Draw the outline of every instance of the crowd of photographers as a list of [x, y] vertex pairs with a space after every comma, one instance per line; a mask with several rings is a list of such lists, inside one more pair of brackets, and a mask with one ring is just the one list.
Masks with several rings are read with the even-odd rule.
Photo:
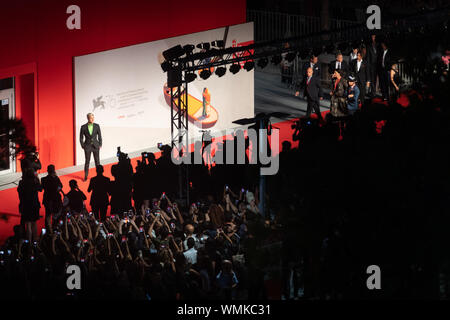
[[[83, 202], [85, 198], [70, 196], [70, 192], [61, 198], [61, 208], [49, 218], [39, 235], [26, 239], [20, 226], [15, 227], [15, 235], [9, 238], [0, 250], [0, 280], [2, 284], [1, 295], [10, 298], [53, 299], [67, 298], [74, 299], [106, 298], [123, 299], [230, 299], [259, 298], [264, 295], [262, 272], [250, 272], [246, 258], [254, 245], [254, 234], [252, 230], [262, 223], [253, 192], [243, 189], [235, 194], [227, 184], [219, 194], [218, 200], [212, 195], [186, 206], [171, 200], [166, 192], [150, 200], [144, 195], [136, 207], [129, 206], [124, 212], [124, 204], [132, 199], [118, 200], [121, 204], [115, 207], [111, 197], [111, 214], [106, 217], [87, 211]], [[119, 164], [112, 168], [113, 175], [123, 191], [127, 189], [122, 178], [131, 177], [131, 186], [139, 183], [139, 175], [150, 168], [140, 162], [136, 173], [129, 175], [129, 162], [123, 153], [123, 158], [119, 158]], [[81, 290], [68, 290], [66, 269], [70, 265], [79, 265], [82, 271]], [[72, 179], [71, 192], [84, 194], [78, 187]], [[97, 174], [91, 181], [102, 175], [103, 169], [98, 165]], [[127, 195], [131, 199], [133, 193], [131, 188]], [[55, 176], [50, 166], [49, 176]]]

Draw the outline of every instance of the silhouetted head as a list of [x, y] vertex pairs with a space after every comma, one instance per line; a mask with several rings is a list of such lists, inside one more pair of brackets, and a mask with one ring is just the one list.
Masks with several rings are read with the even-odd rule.
[[191, 237], [187, 239], [187, 247], [190, 249], [194, 247], [195, 246], [195, 242], [194, 238]]
[[96, 171], [97, 175], [103, 175], [104, 171], [104, 169], [102, 165], [97, 165], [96, 167]]
[[224, 273], [230, 273], [232, 270], [232, 262], [228, 260], [223, 260], [222, 265], [222, 269]]
[[282, 144], [282, 151], [286, 151], [290, 150], [292, 145], [291, 146], [291, 142], [286, 140], [287, 141], [283, 141]]
[[33, 169], [32, 168], [28, 168], [23, 172], [23, 176], [25, 180], [33, 180], [35, 178], [35, 174]]
[[55, 166], [53, 164], [49, 164], [51, 165], [48, 165], [47, 170], [48, 174], [51, 175], [55, 174]]
[[78, 188], [77, 181], [73, 179], [69, 181], [69, 185], [71, 189], [75, 189]]

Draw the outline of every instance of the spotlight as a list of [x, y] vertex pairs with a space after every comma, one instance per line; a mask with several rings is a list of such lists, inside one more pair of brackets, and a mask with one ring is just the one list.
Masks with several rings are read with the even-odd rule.
[[161, 64], [161, 67], [164, 73], [165, 72], [169, 70], [171, 66], [169, 62], [165, 61]]
[[296, 57], [297, 56], [297, 52], [293, 51], [295, 52], [290, 52], [286, 55], [286, 59], [288, 62], [292, 62]]
[[217, 40], [212, 42], [211, 41], [211, 45], [217, 47], [222, 48], [226, 45], [224, 45], [224, 41], [222, 40]]
[[186, 53], [187, 54], [193, 53], [191, 52], [194, 50], [195, 46], [191, 44], [189, 44], [184, 46], [183, 47], [183, 48]]
[[241, 67], [239, 63], [235, 63], [231, 65], [229, 70], [234, 74], [238, 73], [240, 71]]
[[211, 72], [209, 68], [205, 69], [203, 69], [200, 73], [200, 77], [205, 80], [209, 78], [211, 76]]
[[189, 83], [193, 81], [197, 78], [197, 75], [196, 74], [191, 72], [192, 73], [186, 73], [185, 76], [185, 80], [188, 84]]
[[282, 60], [282, 59], [281, 55], [274, 55], [271, 60], [271, 61], [274, 65], [278, 65]]
[[197, 45], [197, 48], [202, 49], [209, 50], [210, 48], [210, 43], [201, 43]]
[[266, 58], [263, 58], [259, 59], [257, 63], [258, 67], [260, 67], [262, 69], [266, 67], [268, 63], [268, 59]]
[[181, 67], [177, 66], [178, 67], [171, 68], [168, 72], [168, 87], [170, 87], [171, 88], [180, 86], [182, 83], [182, 74]]
[[180, 57], [185, 54], [185, 50], [180, 46], [182, 45], [178, 45], [166, 50], [162, 53], [165, 59], [168, 61], [174, 60]]
[[224, 67], [220, 67], [216, 68], [215, 74], [219, 77], [221, 77], [225, 74], [227, 69]]
[[254, 62], [251, 60], [247, 61], [246, 61], [243, 67], [245, 70], [250, 71], [254, 68]]

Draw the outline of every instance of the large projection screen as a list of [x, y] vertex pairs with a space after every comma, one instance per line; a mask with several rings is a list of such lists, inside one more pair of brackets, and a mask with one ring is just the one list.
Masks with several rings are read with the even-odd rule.
[[[115, 157], [118, 145], [126, 153], [147, 149], [156, 146], [158, 142], [170, 143], [170, 107], [166, 97], [164, 88], [167, 81], [167, 74], [161, 69], [162, 52], [176, 45], [196, 44], [224, 39], [226, 47], [247, 45], [253, 42], [253, 23], [248, 23], [191, 34], [80, 56], [74, 57], [76, 148], [76, 165], [84, 164], [84, 152], [79, 142], [79, 132], [81, 125], [87, 122], [86, 115], [91, 112], [95, 114], [95, 122], [101, 126], [103, 144], [100, 154], [100, 160]], [[204, 117], [212, 133], [234, 127], [232, 121], [242, 118], [254, 116], [254, 72], [242, 69], [236, 74], [232, 74], [229, 70], [220, 78], [213, 73], [206, 81], [197, 76], [196, 80], [190, 83], [188, 90], [190, 102], [189, 106], [202, 112], [204, 87], [210, 94], [210, 107], [208, 117]], [[200, 136], [202, 127], [192, 120], [189, 124], [189, 138]], [[201, 50], [196, 48], [194, 52]]]

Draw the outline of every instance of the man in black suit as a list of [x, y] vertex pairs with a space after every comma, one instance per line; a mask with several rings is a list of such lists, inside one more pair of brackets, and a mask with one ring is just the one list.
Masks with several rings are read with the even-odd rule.
[[378, 74], [383, 100], [387, 101], [389, 96], [389, 88], [390, 76], [389, 72], [391, 68], [391, 54], [386, 41], [381, 41], [381, 51], [379, 55], [378, 64]]
[[343, 56], [341, 52], [338, 52], [336, 55], [336, 59], [329, 64], [329, 73], [333, 75], [336, 70], [342, 70], [346, 75], [348, 72], [348, 66], [347, 62], [343, 60]]
[[318, 57], [313, 54], [311, 54], [309, 62], [306, 62], [303, 66], [303, 79], [306, 79], [307, 75], [307, 70], [308, 68], [312, 68], [313, 70], [313, 75], [320, 78], [321, 77], [320, 68], [318, 61]]
[[[323, 94], [322, 89], [320, 85], [320, 77], [313, 75], [313, 70], [310, 66], [307, 70], [306, 78], [303, 82], [302, 87], [304, 87], [304, 96], [307, 100], [307, 106], [306, 117], [310, 117], [312, 110], [316, 113], [320, 121], [324, 121], [320, 112], [320, 100], [323, 100]], [[295, 94], [297, 97], [299, 94], [299, 90]]]
[[360, 91], [360, 95], [359, 95], [361, 103], [364, 103], [366, 90], [370, 85], [370, 77], [369, 68], [366, 61], [362, 59], [362, 54], [359, 50], [357, 53], [357, 59], [353, 60], [350, 66], [350, 72], [356, 75], [357, 85]]
[[93, 153], [96, 166], [100, 165], [99, 156], [99, 151], [102, 145], [102, 137], [100, 127], [97, 123], [94, 123], [94, 115], [90, 112], [87, 116], [88, 122], [81, 126], [80, 133], [80, 143], [85, 153], [85, 165], [84, 170], [85, 174], [84, 181], [86, 181], [88, 176], [89, 166], [90, 161], [91, 153]]
[[91, 178], [88, 189], [88, 192], [92, 192], [90, 203], [92, 212], [93, 212], [96, 219], [103, 222], [106, 220], [107, 208], [109, 204], [110, 182], [110, 178], [103, 176], [104, 169], [102, 165], [98, 165], [96, 168], [97, 176]]
[[370, 86], [370, 96], [373, 97], [376, 93], [377, 71], [378, 54], [379, 54], [381, 50], [378, 45], [375, 34], [372, 34], [369, 42], [366, 47], [367, 49], [367, 56], [365, 59], [368, 65], [369, 76]]

